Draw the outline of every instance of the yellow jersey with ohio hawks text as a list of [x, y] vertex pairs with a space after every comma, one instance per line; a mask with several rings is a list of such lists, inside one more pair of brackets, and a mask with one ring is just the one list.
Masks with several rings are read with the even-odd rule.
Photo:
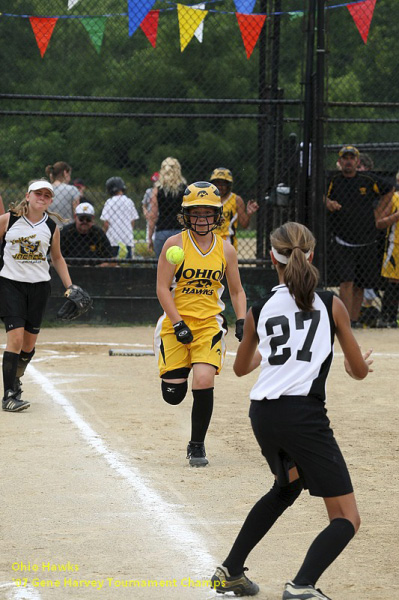
[[228, 197], [222, 204], [224, 221], [222, 225], [215, 230], [215, 233], [219, 235], [224, 239], [230, 242], [234, 247], [237, 251], [237, 246], [238, 246], [236, 234], [237, 230], [238, 218], [236, 200], [237, 195], [235, 193], [231, 193]]
[[182, 232], [183, 249], [185, 256], [183, 264], [177, 265], [171, 287], [171, 291], [177, 309], [182, 316], [190, 316], [199, 319], [205, 319], [216, 315], [222, 312], [225, 306], [221, 299], [224, 288], [222, 282], [226, 269], [226, 261], [223, 249], [223, 241], [220, 236], [213, 234], [211, 244], [205, 252], [201, 250], [197, 244], [193, 235], [188, 229]]

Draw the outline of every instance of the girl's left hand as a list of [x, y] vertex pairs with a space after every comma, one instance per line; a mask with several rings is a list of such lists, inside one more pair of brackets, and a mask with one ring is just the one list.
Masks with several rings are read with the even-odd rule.
[[258, 203], [254, 200], [250, 200], [247, 204], [246, 211], [248, 215], [249, 216], [250, 216], [256, 212], [259, 208], [259, 207]]

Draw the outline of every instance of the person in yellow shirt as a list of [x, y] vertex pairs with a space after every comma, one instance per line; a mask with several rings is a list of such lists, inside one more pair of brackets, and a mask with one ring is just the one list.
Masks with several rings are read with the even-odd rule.
[[214, 170], [211, 175], [210, 180], [218, 189], [221, 196], [223, 211], [224, 223], [215, 230], [222, 238], [229, 241], [237, 250], [238, 246], [237, 239], [237, 225], [245, 229], [249, 226], [251, 215], [255, 213], [259, 207], [256, 201], [251, 200], [245, 205], [244, 200], [239, 196], [232, 192], [233, 178], [231, 171], [223, 167], [219, 167]]
[[[224, 288], [222, 281], [225, 275], [236, 318], [236, 337], [241, 341], [246, 310], [246, 298], [239, 275], [237, 254], [233, 246], [213, 232], [223, 221], [221, 199], [218, 189], [210, 182], [196, 182], [187, 187], [184, 194], [179, 219], [185, 230], [166, 240], [158, 261], [157, 282], [157, 296], [165, 312], [158, 321], [155, 332], [154, 343], [160, 373], [163, 399], [171, 405], [179, 405], [186, 395], [188, 387], [187, 381], [191, 368], [193, 372], [192, 386], [193, 402], [191, 418], [191, 438], [186, 451], [190, 466], [200, 467], [208, 464], [204, 442], [211, 418], [214, 398], [214, 378], [221, 370], [225, 355], [225, 338], [227, 327], [223, 314], [224, 304], [221, 298]], [[178, 246], [184, 251], [184, 257], [179, 265], [170, 264], [165, 255], [171, 246]]]
[[[383, 260], [381, 270], [381, 274], [385, 281], [384, 288], [384, 292], [381, 307], [381, 316], [377, 323], [377, 328], [398, 328], [399, 288], [399, 193], [397, 190], [392, 197], [391, 206], [387, 206], [385, 211], [379, 223], [380, 227], [387, 227]], [[399, 176], [399, 172], [396, 177], [398, 182]]]

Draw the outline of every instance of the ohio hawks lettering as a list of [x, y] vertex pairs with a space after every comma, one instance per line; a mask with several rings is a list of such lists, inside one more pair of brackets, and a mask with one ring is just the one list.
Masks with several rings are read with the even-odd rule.
[[213, 295], [214, 291], [212, 288], [212, 281], [219, 282], [223, 276], [223, 270], [218, 270], [214, 271], [210, 269], [196, 269], [188, 268], [182, 271], [182, 278], [187, 280], [186, 286], [181, 291], [182, 294], [201, 294], [209, 296]]

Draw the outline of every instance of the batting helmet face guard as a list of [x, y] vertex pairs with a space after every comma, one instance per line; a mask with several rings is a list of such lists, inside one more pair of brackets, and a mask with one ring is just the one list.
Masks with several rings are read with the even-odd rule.
[[231, 186], [233, 182], [233, 177], [231, 172], [230, 170], [226, 168], [220, 167], [221, 168], [216, 168], [212, 173], [210, 179], [210, 181], [221, 180], [228, 182]]
[[[190, 229], [201, 235], [206, 235], [220, 225], [222, 217], [222, 205], [219, 191], [216, 186], [208, 182], [195, 182], [187, 187], [184, 193], [181, 212], [185, 229]], [[193, 208], [201, 208], [210, 209], [207, 211], [201, 211], [203, 214], [191, 214]]]
[[106, 181], [106, 187], [107, 191], [111, 196], [116, 194], [120, 191], [126, 192], [126, 185], [124, 181], [121, 177], [117, 177], [115, 176], [110, 178]]

